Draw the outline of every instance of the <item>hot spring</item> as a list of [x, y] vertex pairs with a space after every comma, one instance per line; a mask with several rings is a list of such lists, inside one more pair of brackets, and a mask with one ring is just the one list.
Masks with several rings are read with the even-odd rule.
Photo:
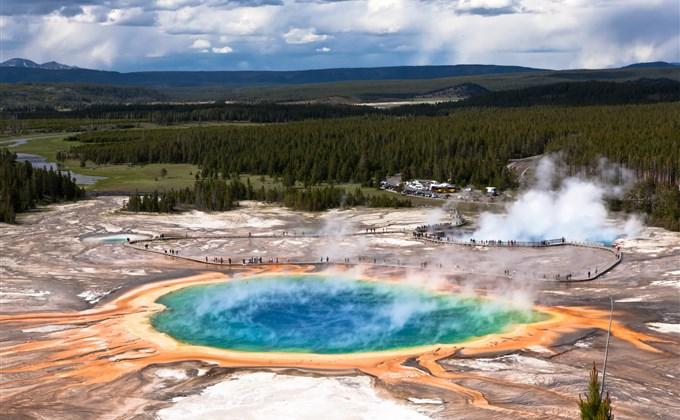
[[546, 318], [539, 312], [514, 309], [507, 304], [496, 301], [435, 292], [412, 286], [331, 275], [273, 275], [247, 278], [216, 284], [187, 287], [161, 297], [158, 302], [167, 307], [152, 318], [152, 324], [158, 330], [186, 343], [234, 350], [260, 352], [269, 351], [332, 354], [390, 350], [429, 345], [457, 343], [472, 338], [505, 331], [514, 324], [535, 322]]
[[128, 239], [132, 241], [139, 240], [150, 239], [150, 236], [141, 234], [131, 233], [125, 233], [109, 234], [111, 233], [98, 234], [89, 234], [81, 236], [81, 240], [85, 242], [91, 243], [95, 243], [116, 244], [126, 242]]

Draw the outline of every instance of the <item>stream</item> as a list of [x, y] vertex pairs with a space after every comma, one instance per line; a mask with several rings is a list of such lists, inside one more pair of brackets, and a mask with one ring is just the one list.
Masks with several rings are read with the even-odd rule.
[[[34, 168], [51, 169], [55, 171], [59, 169], [57, 164], [49, 161], [44, 157], [38, 155], [26, 153], [16, 153], [18, 162], [29, 162]], [[84, 175], [73, 172], [71, 172], [71, 177], [80, 185], [93, 185], [98, 181], [106, 177], [96, 176]], [[0, 142], [0, 145], [10, 148], [19, 146], [27, 143], [29, 139], [17, 139], [15, 140], [11, 140]]]

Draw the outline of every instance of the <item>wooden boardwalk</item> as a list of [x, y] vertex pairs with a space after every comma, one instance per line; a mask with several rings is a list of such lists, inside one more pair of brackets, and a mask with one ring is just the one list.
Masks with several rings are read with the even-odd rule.
[[[164, 243], [181, 240], [244, 239], [261, 240], [291, 238], [309, 238], [366, 236], [394, 234], [407, 234], [411, 231], [391, 229], [378, 229], [374, 231], [356, 232], [342, 235], [304, 234], [296, 233], [292, 234], [228, 235], [172, 236], [163, 235], [157, 238], [127, 241], [123, 244], [138, 251], [148, 252], [176, 259], [180, 259], [196, 263], [225, 268], [249, 266], [296, 265], [333, 266], [331, 265], [378, 267], [412, 269], [443, 269], [443, 267], [429, 264], [419, 265], [383, 262], [370, 258], [356, 258], [305, 260], [293, 260], [286, 258], [275, 258], [266, 260], [242, 258], [233, 259], [229, 265], [229, 258], [214, 256], [199, 257], [182, 255], [175, 253], [170, 249], [161, 250], [148, 247], [149, 244], [160, 242]], [[540, 280], [551, 282], [580, 282], [598, 279], [616, 267], [621, 261], [623, 256], [622, 252], [599, 243], [589, 242], [579, 242], [557, 239], [534, 242], [502, 241], [465, 241], [448, 238], [444, 239], [425, 234], [413, 234], [413, 239], [443, 245], [473, 247], [500, 247], [510, 249], [553, 247], [562, 246], [566, 247], [573, 246], [603, 250], [612, 254], [615, 258], [603, 268], [575, 275], [571, 273], [556, 273], [539, 277]], [[499, 274], [457, 270], [448, 274], [482, 275], [503, 278], [513, 278], [510, 274]]]

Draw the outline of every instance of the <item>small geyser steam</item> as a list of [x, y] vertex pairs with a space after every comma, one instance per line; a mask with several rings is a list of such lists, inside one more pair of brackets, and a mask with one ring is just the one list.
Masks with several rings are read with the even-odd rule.
[[263, 276], [212, 285], [188, 287], [163, 297], [158, 301], [168, 307], [153, 318], [153, 324], [159, 330], [189, 343], [245, 351], [277, 351], [323, 353], [327, 354], [390, 350], [428, 345], [455, 343], [474, 337], [503, 331], [512, 324], [533, 322], [542, 319], [542, 315], [531, 310], [520, 310], [495, 301], [435, 292], [407, 285], [377, 282], [326, 274], [314, 275]]
[[536, 181], [532, 188], [520, 194], [517, 200], [507, 206], [504, 214], [483, 213], [480, 217], [477, 230], [471, 235], [477, 240], [503, 240], [534, 241], [564, 237], [572, 241], [595, 241], [608, 243], [623, 235], [633, 236], [641, 225], [636, 217], [630, 217], [624, 226], [616, 226], [609, 222], [605, 199], [620, 196], [631, 184], [632, 174], [621, 166], [610, 164], [602, 160], [596, 176], [589, 178], [578, 176], [563, 176], [559, 156], [548, 156], [541, 159], [536, 170]]

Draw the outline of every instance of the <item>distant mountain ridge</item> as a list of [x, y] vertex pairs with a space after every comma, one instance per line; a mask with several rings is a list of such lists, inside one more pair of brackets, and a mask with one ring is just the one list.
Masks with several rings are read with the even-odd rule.
[[123, 73], [119, 72], [84, 69], [57, 64], [64, 67], [48, 66], [52, 63], [39, 65], [29, 60], [13, 59], [0, 64], [0, 83], [76, 83], [160, 87], [183, 87], [221, 85], [242, 86], [265, 85], [290, 85], [365, 80], [414, 80], [433, 79], [460, 76], [472, 76], [494, 74], [541, 72], [546, 70], [521, 66], [479, 65], [405, 66], [360, 68], [338, 68], [311, 70], [279, 71], [152, 71]]
[[31, 60], [20, 58], [13, 58], [0, 63], [0, 67], [31, 69], [56, 70], [71, 70], [78, 69], [78, 67], [63, 64], [53, 61], [48, 62], [41, 64], [39, 64]]
[[[619, 68], [595, 69], [551, 70], [518, 66], [465, 64], [453, 65], [375, 67], [280, 71], [144, 71], [127, 73], [79, 68], [55, 62], [39, 64], [27, 59], [15, 58], [0, 64], [0, 83], [8, 84], [25, 83], [37, 84], [98, 85], [125, 87], [137, 87], [191, 91], [188, 97], [195, 99], [197, 90], [210, 95], [208, 99], [215, 100], [215, 88], [221, 88], [224, 96], [244, 97], [241, 91], [251, 89], [248, 100], [263, 97], [256, 90], [269, 89], [265, 96], [270, 101], [272, 93], [286, 101], [308, 99], [309, 94], [301, 95], [302, 91], [308, 88], [314, 91], [313, 99], [330, 96], [354, 96], [363, 100], [381, 100], [385, 98], [411, 98], [413, 91], [420, 95], [463, 96], [475, 96], [472, 86], [457, 89], [471, 92], [431, 92], [458, 86], [460, 82], [446, 80], [460, 78], [462, 82], [473, 82], [487, 89], [496, 90], [488, 85], [499, 85], [503, 89], [544, 83], [550, 80], [559, 81], [576, 81], [599, 80], [622, 81], [643, 78], [669, 78], [680, 81], [679, 67], [676, 63], [658, 62], [638, 63]], [[432, 89], [408, 89], [403, 87], [411, 84], [424, 86], [429, 83]], [[357, 86], [363, 86], [360, 93], [355, 93]]]
[[680, 63], [672, 63], [661, 61], [656, 61], [652, 62], [643, 62], [631, 64], [621, 68], [665, 68], [680, 67]]

